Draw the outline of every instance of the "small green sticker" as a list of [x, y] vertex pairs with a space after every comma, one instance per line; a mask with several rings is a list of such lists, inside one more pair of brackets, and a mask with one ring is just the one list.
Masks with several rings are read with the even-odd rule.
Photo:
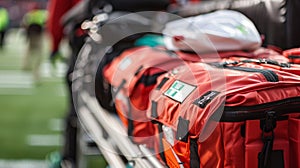
[[177, 93], [177, 91], [175, 91], [172, 95], [173, 98]]
[[180, 91], [184, 86], [184, 85], [178, 82], [175, 82], [172, 86], [173, 89]]
[[176, 80], [171, 86], [164, 94], [165, 96], [169, 97], [174, 100], [178, 101], [182, 103], [186, 98], [196, 87], [186, 83], [182, 82], [178, 80]]

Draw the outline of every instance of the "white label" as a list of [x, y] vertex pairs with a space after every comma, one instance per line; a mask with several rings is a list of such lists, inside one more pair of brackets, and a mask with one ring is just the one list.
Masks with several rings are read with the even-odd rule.
[[174, 145], [174, 139], [173, 132], [171, 128], [164, 125], [162, 127], [164, 134], [164, 135], [168, 143], [170, 143], [173, 147]]
[[119, 65], [119, 69], [123, 71], [132, 63], [132, 60], [129, 58], [127, 57], [123, 59]]
[[196, 87], [182, 82], [177, 80], [171, 85], [171, 87], [163, 94], [166, 96], [170, 97], [172, 99], [177, 101], [181, 103], [185, 100]]

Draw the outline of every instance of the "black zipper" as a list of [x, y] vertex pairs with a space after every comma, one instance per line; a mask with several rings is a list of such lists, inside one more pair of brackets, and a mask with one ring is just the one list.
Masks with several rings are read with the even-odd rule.
[[239, 62], [237, 61], [226, 62], [218, 63], [209, 63], [209, 64], [218, 68], [223, 68], [240, 71], [249, 72], [260, 73], [265, 77], [267, 81], [272, 82], [278, 82], [279, 80], [278, 76], [274, 71], [267, 69], [261, 69], [245, 67], [237, 66], [227, 66], [230, 65], [236, 65], [240, 63], [245, 63], [252, 62], [259, 63], [263, 63], [275, 65], [275, 64], [279, 66], [289, 67], [288, 65], [282, 64], [282, 65], [276, 62], [277, 61], [267, 60], [258, 60], [252, 59], [254, 60], [244, 60]]
[[280, 63], [274, 60], [268, 59], [245, 59], [247, 60], [242, 60], [239, 62], [244, 63], [249, 63], [264, 64], [268, 64], [278, 66], [282, 68], [289, 68], [292, 66], [288, 63]]
[[[300, 97], [292, 97], [294, 98], [289, 98], [281, 100], [268, 103], [251, 106], [237, 106], [233, 107], [225, 106], [221, 118], [219, 121], [224, 122], [237, 122], [249, 120], [254, 120], [261, 119], [265, 118], [266, 114], [267, 113], [271, 111], [275, 112], [276, 117], [282, 116], [288, 114], [295, 113], [299, 113], [300, 105]], [[218, 114], [212, 116], [212, 119], [215, 120], [220, 118], [216, 115]]]
[[279, 80], [278, 76], [274, 71], [267, 69], [258, 69], [245, 67], [231, 66], [224, 66], [223, 68], [234, 70], [247, 72], [251, 72], [260, 73], [265, 77], [267, 81], [272, 82], [278, 82]]

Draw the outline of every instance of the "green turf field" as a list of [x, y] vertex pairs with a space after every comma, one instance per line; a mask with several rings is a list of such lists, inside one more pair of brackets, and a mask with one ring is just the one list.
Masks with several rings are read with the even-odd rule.
[[[67, 95], [63, 81], [63, 72], [64, 68], [57, 69], [53, 69], [47, 59], [48, 53], [48, 44], [46, 39], [43, 56], [44, 60], [41, 68], [42, 74], [41, 83], [37, 86], [32, 80], [32, 76], [30, 72], [23, 72], [21, 69], [23, 54], [26, 48], [25, 46], [26, 42], [22, 31], [16, 30], [12, 30], [8, 35], [6, 39], [6, 44], [0, 52], [0, 139], [0, 160], [17, 160], [21, 159], [36, 160], [44, 160], [47, 154], [54, 151], [58, 151], [61, 149], [63, 121], [67, 108]], [[100, 167], [103, 167], [103, 159], [93, 158], [93, 165], [100, 164]], [[96, 166], [87, 166], [91, 168]]]

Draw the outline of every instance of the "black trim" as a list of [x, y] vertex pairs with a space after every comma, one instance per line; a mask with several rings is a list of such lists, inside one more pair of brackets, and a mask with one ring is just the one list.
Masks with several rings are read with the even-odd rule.
[[281, 64], [275, 61], [265, 59], [257, 60], [254, 59], [250, 60], [236, 61], [232, 61], [217, 63], [209, 63], [209, 65], [214, 66], [218, 68], [223, 68], [233, 70], [248, 72], [260, 73], [265, 77], [267, 81], [272, 82], [277, 82], [279, 81], [279, 77], [278, 76], [274, 71], [267, 69], [261, 69], [245, 67], [237, 66], [227, 66], [230, 65], [236, 65], [240, 63], [254, 62], [255, 63], [262, 63], [276, 65], [284, 67], [290, 67], [290, 65], [285, 63]]
[[183, 142], [187, 143], [188, 141], [189, 125], [190, 121], [188, 120], [186, 120], [180, 116], [178, 122], [176, 135], [176, 139]]
[[157, 78], [161, 75], [165, 73], [166, 72], [159, 72], [161, 73], [157, 73], [152, 75], [144, 75], [144, 73], [138, 81], [137, 81], [136, 85], [140, 84], [141, 83], [145, 85], [146, 86], [150, 86], [156, 84], [157, 80]]
[[190, 139], [190, 167], [195, 168], [200, 168], [200, 160], [198, 152], [198, 140], [197, 138], [195, 139]]
[[[222, 122], [237, 122], [249, 120], [253, 120], [265, 118], [267, 112], [270, 111], [274, 111], [277, 118], [278, 117], [287, 114], [300, 112], [299, 111], [300, 107], [300, 97], [292, 97], [294, 98], [289, 98], [281, 100], [268, 103], [251, 106], [237, 106], [233, 107], [225, 106], [223, 114], [220, 120]], [[212, 119], [215, 118], [213, 114]]]
[[156, 86], [156, 90], [160, 90], [163, 86], [169, 79], [170, 78], [164, 77], [157, 87]]
[[141, 65], [136, 71], [134, 74], [136, 77], [143, 68], [143, 65]]
[[128, 135], [131, 140], [134, 140], [132, 139], [134, 135], [133, 136], [134, 126], [134, 120], [132, 120], [132, 112], [131, 103], [129, 98], [125, 99], [127, 100], [128, 108], [128, 115], [127, 113], [128, 120], [127, 118], [128, 122], [128, 126], [127, 130], [128, 128], [127, 132], [128, 130]]
[[234, 70], [248, 72], [255, 72], [260, 73], [265, 77], [267, 81], [272, 82], [278, 82], [279, 80], [278, 76], [274, 71], [267, 69], [259, 69], [244, 67], [229, 66], [225, 66], [224, 68]]
[[289, 55], [288, 58], [291, 59], [300, 59], [300, 56], [298, 55]]
[[296, 55], [289, 55], [288, 58], [292, 64], [293, 63], [295, 62], [293, 61], [300, 59], [300, 56]]

